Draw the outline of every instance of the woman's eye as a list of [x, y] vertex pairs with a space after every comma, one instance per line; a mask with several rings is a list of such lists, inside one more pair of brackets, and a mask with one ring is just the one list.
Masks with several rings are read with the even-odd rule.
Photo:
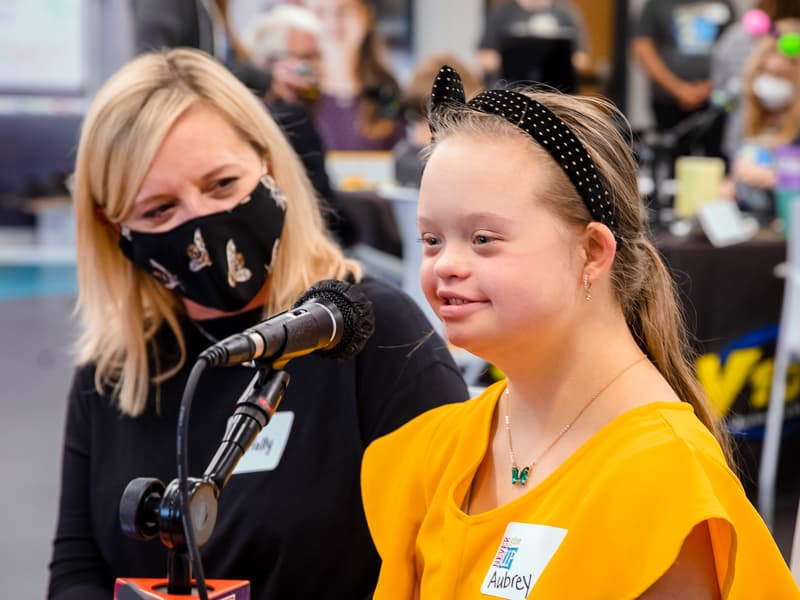
[[238, 179], [237, 177], [228, 177], [220, 179], [216, 183], [216, 189], [226, 189], [233, 185]]
[[160, 217], [172, 208], [175, 205], [171, 203], [166, 203], [157, 206], [148, 210], [142, 214], [143, 218], [148, 219], [152, 219]]

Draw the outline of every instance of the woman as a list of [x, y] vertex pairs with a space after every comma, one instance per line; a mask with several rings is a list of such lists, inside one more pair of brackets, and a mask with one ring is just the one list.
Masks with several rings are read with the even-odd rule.
[[[340, 362], [309, 355], [286, 366], [292, 381], [272, 424], [277, 428], [261, 443], [248, 471], [234, 474], [221, 494], [216, 531], [201, 551], [207, 577], [250, 580], [252, 598], [319, 597], [366, 597], [374, 585], [380, 561], [370, 541], [360, 502], [358, 474], [365, 445], [433, 405], [463, 399], [467, 392], [449, 355], [413, 302], [392, 287], [361, 276], [359, 264], [346, 259], [328, 235], [308, 181], [297, 158], [261, 103], [221, 65], [197, 50], [180, 49], [138, 57], [113, 76], [98, 93], [84, 121], [75, 174], [79, 291], [77, 308], [82, 324], [77, 368], [69, 397], [59, 518], [50, 568], [50, 598], [110, 598], [116, 577], [163, 577], [166, 573], [166, 548], [126, 539], [120, 531], [117, 506], [127, 483], [142, 475], [170, 482], [175, 476], [175, 432], [179, 400], [194, 359], [208, 345], [287, 308], [317, 280], [333, 278], [354, 281], [373, 304], [376, 331], [358, 357]], [[202, 474], [220, 442], [233, 405], [254, 373], [247, 367], [231, 367], [205, 373], [194, 401], [189, 437], [190, 476]]]
[[743, 89], [742, 77], [748, 60], [758, 44], [763, 31], [752, 31], [754, 23], [760, 26], [777, 24], [775, 33], [781, 33], [781, 21], [788, 23], [800, 17], [800, 4], [794, 0], [756, 0], [752, 4], [752, 9], [747, 11], [742, 18], [729, 26], [720, 36], [717, 42], [712, 48], [710, 73], [718, 105], [722, 104], [730, 111], [725, 122], [723, 142], [723, 150], [730, 163], [744, 140], [744, 121], [740, 96]]
[[322, 93], [316, 104], [316, 123], [328, 151], [350, 150], [390, 150], [405, 135], [401, 111], [400, 88], [386, 63], [384, 45], [376, 29], [374, 5], [368, 0], [306, 0], [305, 4], [318, 15], [322, 23], [322, 73], [320, 87]]
[[783, 52], [784, 45], [780, 41], [796, 36], [799, 40], [800, 22], [793, 20], [783, 22], [785, 28], [792, 23], [796, 32], [787, 31], [778, 39], [768, 35], [760, 40], [745, 67], [742, 96], [742, 113], [744, 121], [744, 141], [737, 151], [731, 170], [731, 178], [735, 185], [735, 197], [744, 209], [754, 213], [764, 225], [768, 226], [775, 215], [774, 192], [777, 182], [777, 170], [775, 151], [782, 146], [795, 143], [800, 132], [800, 97], [797, 92], [800, 88], [800, 57]]
[[[366, 451], [362, 476], [366, 514], [383, 564], [374, 599], [411, 598], [627, 599], [632, 598], [800, 598], [800, 592], [768, 531], [728, 465], [726, 437], [708, 407], [685, 354], [688, 345], [669, 273], [646, 234], [633, 156], [617, 127], [614, 112], [600, 100], [544, 92], [486, 91], [466, 103], [457, 73], [445, 67], [434, 85], [431, 127], [435, 138], [420, 189], [418, 221], [424, 248], [421, 284], [450, 341], [497, 366], [508, 376], [470, 402], [434, 409], [374, 443]], [[404, 461], [392, 460], [402, 450]]]

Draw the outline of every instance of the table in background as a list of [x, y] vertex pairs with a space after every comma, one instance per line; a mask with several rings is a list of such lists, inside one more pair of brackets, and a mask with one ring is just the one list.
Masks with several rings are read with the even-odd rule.
[[756, 329], [778, 325], [783, 294], [783, 280], [774, 275], [774, 267], [785, 260], [786, 246], [783, 238], [767, 234], [761, 234], [754, 239], [735, 245], [719, 248], [712, 246], [705, 237], [695, 236], [683, 238], [665, 235], [656, 237], [656, 244], [674, 277], [685, 304], [688, 325], [696, 338], [697, 352], [717, 351]]
[[[728, 429], [734, 434], [742, 482], [754, 501], [764, 422], [772, 377], [775, 346], [783, 296], [783, 280], [775, 275], [774, 268], [786, 258], [786, 245], [784, 239], [764, 231], [751, 241], [722, 248], [713, 247], [705, 237], [694, 236], [685, 238], [661, 235], [655, 241], [676, 281], [695, 349], [698, 354], [696, 362], [697, 374], [710, 401], [716, 406], [729, 407], [726, 411]], [[787, 385], [786, 430], [782, 443], [778, 477], [779, 491], [788, 492], [795, 505], [800, 476], [794, 455], [800, 447], [800, 436], [794, 432], [800, 410], [800, 368], [795, 364], [794, 377], [795, 385]]]

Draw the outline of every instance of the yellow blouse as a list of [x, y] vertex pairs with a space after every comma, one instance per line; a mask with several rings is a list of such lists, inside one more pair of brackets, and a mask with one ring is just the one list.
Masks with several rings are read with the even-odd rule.
[[686, 403], [652, 403], [627, 412], [606, 425], [542, 482], [517, 499], [482, 514], [466, 515], [460, 508], [471, 481], [488, 448], [494, 410], [505, 384], [498, 382], [474, 400], [433, 409], [370, 445], [363, 460], [362, 489], [368, 524], [383, 563], [374, 600], [503, 598], [564, 599], [635, 599], [657, 581], [674, 562], [688, 533], [699, 523], [708, 521], [718, 578], [724, 598], [750, 600], [800, 598], [797, 587], [771, 535], [745, 495], [739, 481], [726, 464], [719, 445]]

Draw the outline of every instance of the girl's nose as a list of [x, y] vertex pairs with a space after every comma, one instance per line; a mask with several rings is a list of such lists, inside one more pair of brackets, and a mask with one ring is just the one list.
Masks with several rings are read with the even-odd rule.
[[445, 244], [433, 259], [434, 261], [433, 269], [436, 276], [442, 279], [446, 279], [455, 277], [462, 278], [466, 276], [469, 272], [469, 264], [463, 251], [459, 245], [450, 243], [452, 244]]

